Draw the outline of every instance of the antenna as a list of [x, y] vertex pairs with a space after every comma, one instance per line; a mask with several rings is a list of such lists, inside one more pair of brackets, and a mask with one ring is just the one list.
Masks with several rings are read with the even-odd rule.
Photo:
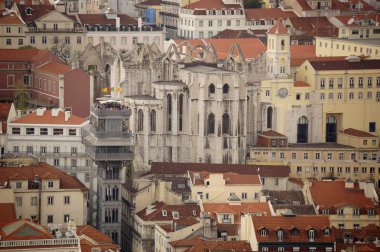
[[355, 21], [354, 17], [352, 17], [352, 18], [348, 20], [347, 24], [350, 25]]

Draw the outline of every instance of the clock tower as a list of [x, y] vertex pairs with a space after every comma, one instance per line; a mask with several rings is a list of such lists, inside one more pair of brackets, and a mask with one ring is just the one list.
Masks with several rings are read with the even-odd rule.
[[267, 59], [267, 75], [268, 79], [282, 79], [290, 77], [290, 35], [287, 30], [283, 25], [280, 19], [277, 19], [273, 27], [268, 30], [267, 35], [267, 49], [266, 53]]

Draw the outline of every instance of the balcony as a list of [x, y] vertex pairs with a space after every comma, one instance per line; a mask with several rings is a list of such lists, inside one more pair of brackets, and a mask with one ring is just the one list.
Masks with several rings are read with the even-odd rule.
[[98, 130], [93, 127], [90, 127], [90, 132], [96, 136], [96, 137], [101, 138], [113, 137], [124, 138], [128, 138], [132, 137], [132, 133], [130, 130], [122, 131], [112, 132], [105, 130], [107, 131], [104, 131]]
[[62, 238], [60, 239], [48, 239], [28, 240], [20, 240], [4, 241], [0, 241], [0, 248], [22, 247], [32, 247], [39, 246], [37, 247], [46, 246], [53, 246], [74, 245], [78, 247], [79, 247], [79, 239], [77, 238]]
[[161, 16], [165, 16], [179, 18], [179, 15], [174, 13], [164, 12], [161, 11], [160, 14]]
[[121, 105], [118, 107], [107, 107], [99, 105], [91, 106], [91, 112], [98, 116], [113, 116], [128, 117], [132, 114], [132, 110], [128, 107]]
[[95, 151], [88, 149], [87, 152], [88, 155], [93, 159], [97, 161], [115, 161], [132, 160], [133, 158], [133, 152], [127, 152], [127, 151], [116, 153], [106, 153], [98, 149], [98, 151]]
[[29, 33], [84, 33], [85, 31], [86, 30], [82, 27], [70, 28], [52, 29], [45, 28], [29, 27], [28, 30]]

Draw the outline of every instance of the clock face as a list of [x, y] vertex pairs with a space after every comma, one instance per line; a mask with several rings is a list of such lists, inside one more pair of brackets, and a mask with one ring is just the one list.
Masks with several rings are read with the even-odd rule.
[[278, 95], [282, 98], [283, 98], [287, 97], [288, 93], [288, 90], [285, 88], [280, 88], [278, 91]]

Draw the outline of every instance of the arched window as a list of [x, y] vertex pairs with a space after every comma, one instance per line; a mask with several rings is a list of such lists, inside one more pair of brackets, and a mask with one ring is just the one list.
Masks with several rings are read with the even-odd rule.
[[207, 133], [210, 134], [214, 134], [215, 132], [215, 117], [213, 113], [210, 113], [208, 117], [207, 124]]
[[119, 190], [117, 186], [115, 185], [112, 189], [112, 199], [113, 201], [117, 201], [118, 200]]
[[271, 128], [270, 129], [272, 128], [272, 123], [273, 109], [274, 108], [270, 107], [267, 109], [267, 128]]
[[172, 98], [171, 94], [168, 94], [167, 97], [167, 130], [170, 131], [172, 130]]
[[229, 92], [229, 85], [228, 84], [224, 84], [223, 87], [223, 94], [228, 94]]
[[178, 130], [181, 131], [183, 130], [183, 99], [184, 95], [182, 94], [180, 94], [179, 99], [179, 117], [178, 126]]
[[150, 113], [150, 131], [155, 132], [156, 130], [156, 111], [154, 110], [153, 109]]
[[308, 141], [308, 121], [306, 117], [304, 116], [303, 116], [299, 118], [297, 126], [297, 143], [307, 143]]
[[216, 94], [215, 93], [215, 85], [212, 83], [211, 83], [208, 88], [209, 96]]
[[281, 41], [281, 50], [284, 50], [285, 48], [285, 41], [283, 38]]
[[138, 112], [138, 131], [143, 131], [143, 122], [144, 118], [143, 111], [140, 109]]
[[222, 133], [225, 134], [229, 134], [230, 119], [228, 114], [226, 113], [224, 113], [222, 117]]

